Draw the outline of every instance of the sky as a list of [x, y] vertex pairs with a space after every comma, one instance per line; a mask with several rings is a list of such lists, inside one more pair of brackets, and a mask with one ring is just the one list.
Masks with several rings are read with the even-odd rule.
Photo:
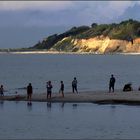
[[96, 23], [100, 24], [105, 23], [111, 23], [115, 22], [118, 23], [122, 21], [122, 20], [126, 20], [132, 18], [136, 20], [140, 20], [140, 16], [139, 12], [140, 6], [140, 1], [0, 1], [0, 48], [13, 48], [30, 47], [37, 43], [37, 42], [42, 40], [48, 36], [57, 33], [61, 33], [69, 29], [74, 26], [80, 26], [84, 25], [91, 26], [92, 23]]

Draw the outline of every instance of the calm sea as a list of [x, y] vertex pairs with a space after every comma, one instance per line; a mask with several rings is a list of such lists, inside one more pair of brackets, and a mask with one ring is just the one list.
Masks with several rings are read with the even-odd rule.
[[48, 103], [36, 102], [32, 103], [32, 106], [27, 106], [26, 102], [7, 102], [0, 102], [0, 139], [140, 139], [140, 110], [139, 106], [112, 105], [98, 105], [90, 103], [64, 103], [66, 104], [60, 103]]
[[[90, 103], [51, 103], [33, 102], [32, 106], [28, 106], [26, 102], [21, 101], [17, 102], [0, 101], [0, 139], [65, 139], [140, 139], [140, 111], [139, 106], [111, 105], [98, 105]], [[58, 92], [61, 79], [65, 84], [65, 91], [71, 91], [71, 82], [73, 77], [77, 77], [79, 91], [108, 90], [108, 83], [111, 74], [114, 74], [116, 78], [116, 89], [122, 89], [124, 84], [128, 82], [132, 82], [135, 89], [137, 89], [140, 84], [140, 55], [74, 55], [62, 54], [60, 55], [56, 54], [52, 55], [48, 54], [0, 54], [0, 83], [4, 85], [4, 89], [8, 91], [4, 94], [14, 94], [16, 90], [19, 93], [24, 93], [26, 92], [25, 88], [30, 81], [34, 89], [34, 93], [38, 94], [46, 92], [46, 81], [51, 80], [53, 85], [53, 91]]]
[[60, 81], [63, 80], [65, 85], [65, 92], [71, 92], [71, 82], [75, 76], [77, 77], [78, 83], [78, 87], [79, 91], [87, 91], [104, 90], [108, 90], [108, 84], [111, 73], [116, 77], [116, 84], [115, 89], [122, 89], [124, 85], [129, 82], [132, 82], [133, 87], [137, 90], [140, 85], [140, 55], [98, 55], [64, 54], [8, 54], [0, 54], [0, 84], [3, 84], [5, 89], [7, 92], [4, 94], [12, 94], [16, 92], [20, 93], [24, 93], [26, 92], [25, 88], [30, 81], [32, 84], [34, 89], [34, 93], [42, 93], [46, 92], [46, 81], [51, 80], [53, 85], [53, 92], [59, 92]]

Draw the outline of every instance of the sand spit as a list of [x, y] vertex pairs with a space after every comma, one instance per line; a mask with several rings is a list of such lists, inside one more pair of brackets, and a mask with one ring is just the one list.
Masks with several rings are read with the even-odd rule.
[[16, 51], [14, 52], [0, 52], [0, 54], [64, 54], [75, 55], [73, 54], [80, 55], [140, 55], [140, 52], [130, 52], [126, 53], [128, 52], [124, 53], [119, 52], [111, 53], [104, 53], [90, 52], [71, 52], [57, 51]]
[[[46, 95], [45, 93], [39, 94], [34, 94], [32, 98], [32, 101], [41, 102], [64, 102], [79, 103], [77, 102], [85, 103], [89, 103], [106, 104], [125, 104], [136, 105], [140, 105], [140, 93], [139, 91], [123, 92], [118, 91], [113, 93], [110, 93], [101, 91], [99, 92], [81, 92], [77, 94], [71, 93], [65, 93], [65, 97], [63, 99], [60, 94], [54, 94], [52, 95], [52, 99], [46, 99]], [[0, 100], [3, 101], [1, 100], [16, 101], [27, 101], [26, 95], [16, 95], [6, 96], [6, 94], [3, 98], [1, 95]]]

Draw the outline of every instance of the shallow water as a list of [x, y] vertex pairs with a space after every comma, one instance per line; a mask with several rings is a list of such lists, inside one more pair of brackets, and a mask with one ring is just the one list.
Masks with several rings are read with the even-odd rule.
[[52, 139], [93, 139], [129, 139], [135, 139], [140, 137], [140, 111], [139, 106], [114, 105], [98, 105], [90, 103], [52, 103], [32, 102], [32, 106], [28, 106], [26, 102], [15, 102], [11, 101], [11, 102], [6, 101], [4, 102], [0, 102], [0, 139], [9, 139], [7, 138], [20, 139], [34, 138], [39, 139], [39, 138]]
[[32, 84], [34, 89], [34, 93], [46, 92], [46, 81], [51, 80], [53, 85], [53, 92], [59, 92], [60, 81], [63, 80], [65, 85], [65, 92], [71, 92], [71, 82], [73, 79], [73, 77], [77, 77], [78, 83], [78, 87], [79, 91], [85, 91], [104, 90], [108, 90], [108, 85], [109, 79], [111, 74], [114, 74], [116, 78], [116, 82], [115, 89], [122, 89], [124, 85], [128, 82], [132, 82], [135, 89], [137, 90], [140, 83], [140, 71], [139, 73], [140, 67], [140, 55], [89, 55], [67, 54], [11, 54], [0, 54], [0, 62], [1, 66], [0, 71], [0, 84], [3, 83], [5, 88], [8, 92], [5, 94], [11, 93], [15, 93], [16, 90], [19, 93], [24, 93], [26, 92], [25, 88], [30, 81]]

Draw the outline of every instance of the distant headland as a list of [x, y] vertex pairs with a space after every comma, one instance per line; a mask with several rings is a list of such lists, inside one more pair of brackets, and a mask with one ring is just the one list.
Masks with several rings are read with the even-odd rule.
[[47, 37], [33, 46], [32, 47], [16, 49], [1, 49], [0, 52], [36, 52], [67, 53], [92, 53], [96, 54], [123, 53], [140, 53], [140, 22], [132, 19], [128, 19], [130, 20], [123, 21], [119, 23], [105, 24], [100, 24], [94, 23], [90, 26], [91, 27], [87, 26], [74, 27], [67, 31], [61, 34], [55, 34]]

